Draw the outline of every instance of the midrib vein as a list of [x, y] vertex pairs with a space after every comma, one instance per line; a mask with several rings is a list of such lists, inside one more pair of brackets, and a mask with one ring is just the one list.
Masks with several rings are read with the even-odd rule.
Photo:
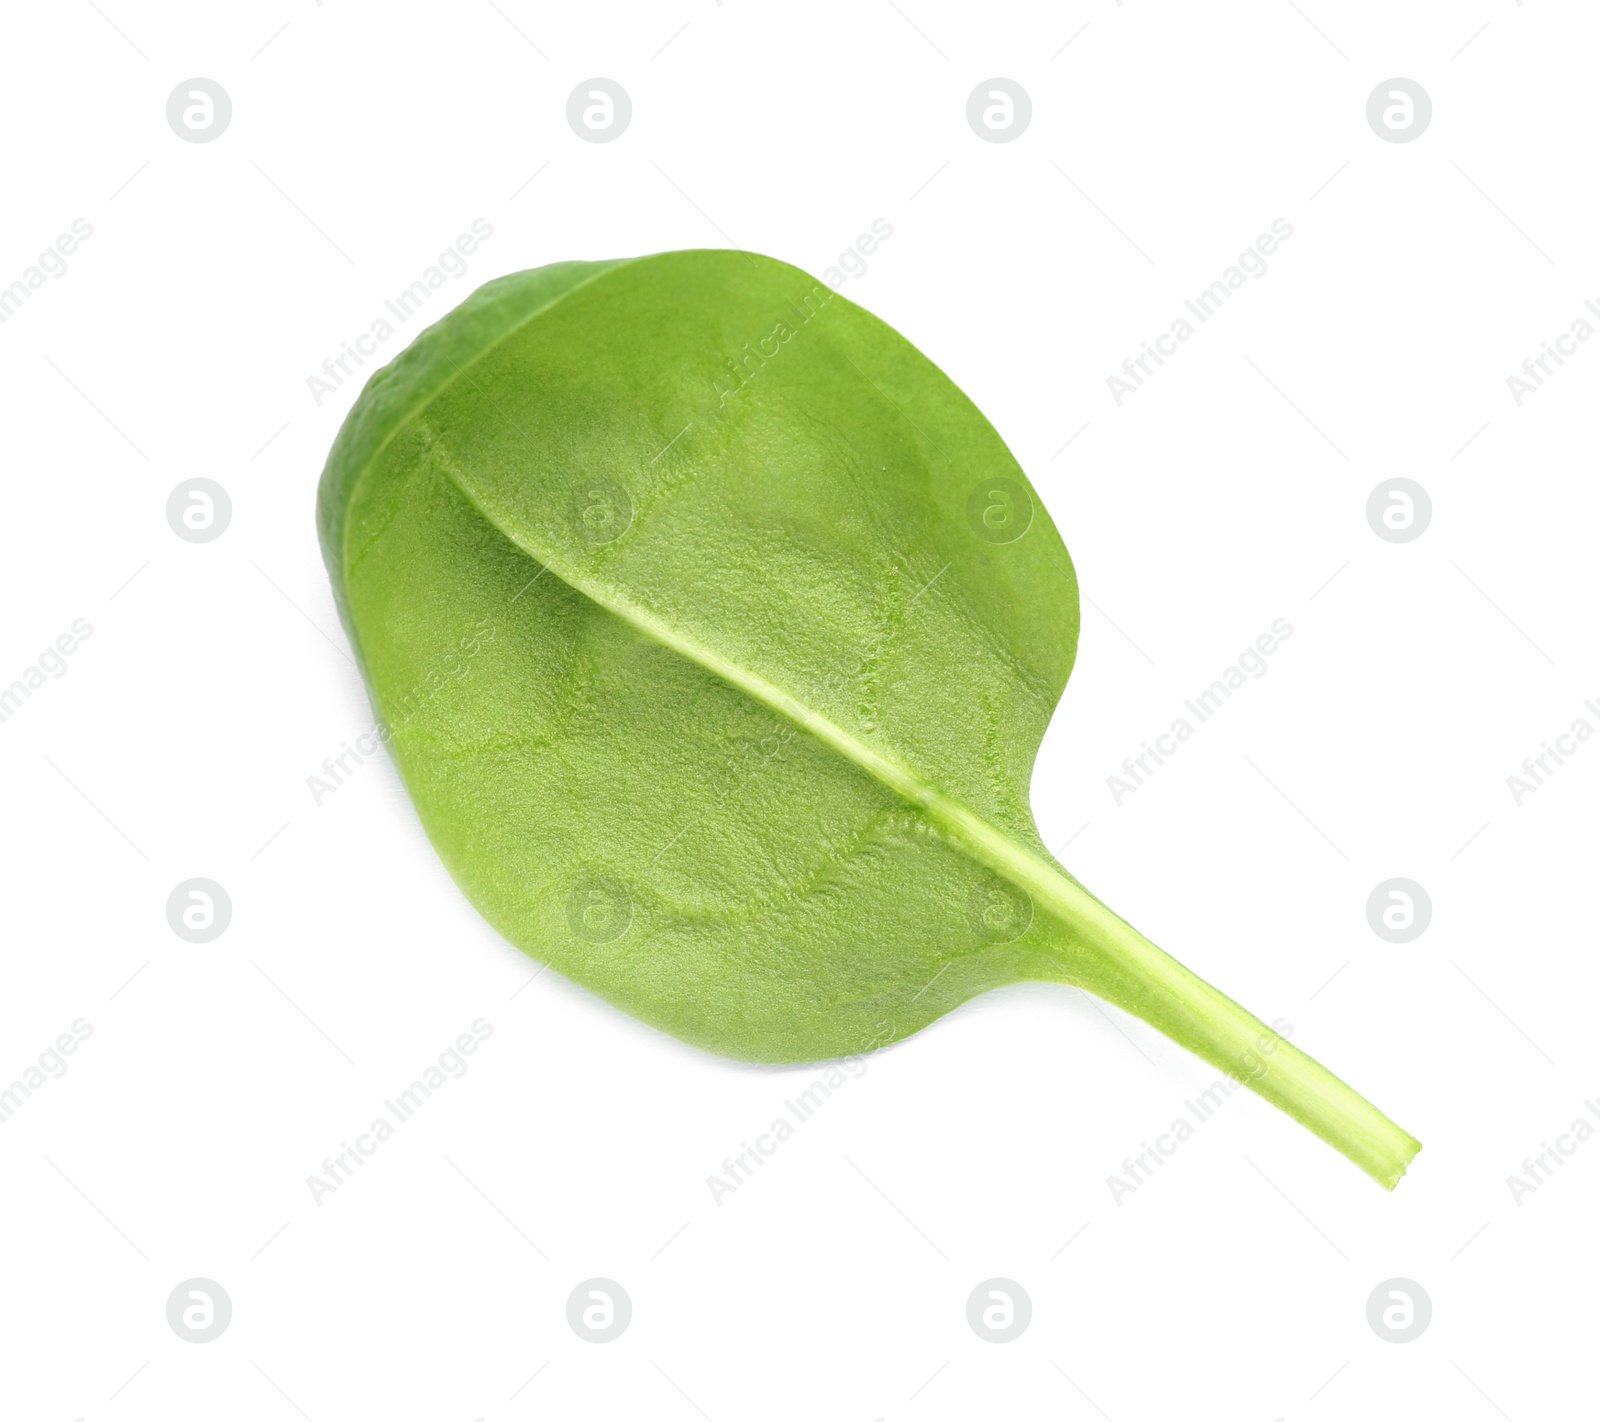
[[725, 656], [691, 639], [664, 619], [614, 589], [603, 589], [561, 565], [561, 560], [529, 542], [481, 498], [441, 440], [430, 440], [428, 452], [451, 483], [486, 521], [530, 557], [580, 594], [660, 645], [689, 660], [791, 721], [923, 812], [939, 828], [964, 847], [971, 856], [1074, 926], [1129, 930], [1129, 926], [1053, 864], [1047, 864], [959, 800], [943, 792], [898, 759], [878, 751], [829, 718], [774, 683]]

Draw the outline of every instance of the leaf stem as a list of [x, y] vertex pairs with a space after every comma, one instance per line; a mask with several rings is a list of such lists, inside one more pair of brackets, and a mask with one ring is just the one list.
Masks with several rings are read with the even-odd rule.
[[1139, 1017], [1288, 1114], [1347, 1157], [1386, 1188], [1392, 1190], [1421, 1146], [1418, 1141], [1332, 1072], [1151, 942], [1068, 876], [1058, 871], [1039, 885], [1038, 899], [1070, 930], [1068, 945], [1052, 954], [1057, 969], [1049, 974], [1080, 986]]

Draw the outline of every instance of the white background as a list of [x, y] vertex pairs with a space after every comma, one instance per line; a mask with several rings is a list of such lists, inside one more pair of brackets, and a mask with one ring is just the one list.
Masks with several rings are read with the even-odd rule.
[[[1595, 742], [1516, 806], [1505, 779], [1596, 698], [1593, 399], [1600, 349], [1585, 347], [1519, 408], [1505, 380], [1599, 298], [1594, 11], [1578, 3], [1352, 4], [755, 4], [164, 4], [69, 1], [6, 10], [4, 284], [80, 217], [94, 234], [0, 329], [5, 438], [0, 684], [82, 617], [94, 633], [0, 730], [5, 908], [0, 1084], [82, 1017], [94, 1034], [0, 1129], [0, 1412], [19, 1419], [656, 1418], [1516, 1418], [1593, 1415], [1596, 1142], [1518, 1205], [1505, 1181], [1600, 1095], [1593, 893]], [[1109, 904], [1371, 1096], [1426, 1147], [1394, 1195], [1245, 1092], [1119, 1206], [1106, 1181], [1216, 1075], [1143, 1025], [1058, 986], [999, 991], [873, 1059], [738, 1193], [715, 1205], [705, 1182], [817, 1072], [740, 1067], [667, 1040], [532, 964], [487, 928], [442, 871], [385, 759], [315, 806], [305, 780], [370, 722], [315, 545], [314, 484], [357, 382], [316, 404], [306, 381], [477, 217], [495, 229], [426, 320], [493, 276], [553, 261], [736, 243], [821, 272], [878, 217], [895, 230], [844, 292], [899, 327], [970, 394], [1008, 440], [1066, 537], [1086, 594], [1079, 665], [1042, 751], [1032, 795], [1044, 837]], [[1295, 628], [1269, 667], [1120, 807], [1105, 779], [1278, 617]], [[1269, 266], [1120, 408], [1105, 380], [1279, 217], [1295, 229]], [[305, 1181], [477, 1017], [494, 1027], [470, 1066], [320, 1206]], [[1366, 924], [1367, 894], [1392, 875], [1425, 885], [1434, 920], [1413, 944], [1385, 943]], [[167, 894], [194, 875], [226, 886], [234, 919], [215, 943], [188, 944], [167, 927]], [[1033, 122], [1014, 143], [982, 143], [964, 117], [973, 87], [998, 74], [1029, 91]], [[1368, 93], [1394, 75], [1426, 87], [1434, 119], [1415, 143], [1382, 142], [1365, 121]], [[567, 95], [592, 75], [621, 83], [635, 111], [615, 143], [583, 143], [565, 121]], [[168, 93], [194, 75], [226, 88], [234, 118], [214, 143], [180, 142], [164, 117]], [[1366, 523], [1368, 493], [1400, 474], [1430, 491], [1433, 522], [1413, 543], [1386, 543]], [[214, 543], [185, 543], [166, 524], [169, 491], [202, 475], [228, 489], [233, 522]], [[967, 1326], [966, 1296], [993, 1275], [1025, 1287], [1034, 1317], [1020, 1340], [995, 1346]], [[567, 1294], [596, 1275], [628, 1290], [634, 1321], [603, 1347], [568, 1328]], [[168, 1328], [167, 1294], [197, 1275], [227, 1289], [233, 1323], [205, 1346]], [[1368, 1327], [1367, 1295], [1398, 1275], [1432, 1297], [1431, 1327], [1403, 1346]]]

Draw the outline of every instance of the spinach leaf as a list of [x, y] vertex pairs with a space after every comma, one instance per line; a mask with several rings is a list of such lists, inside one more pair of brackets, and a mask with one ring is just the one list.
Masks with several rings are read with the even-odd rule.
[[944, 374], [887, 325], [790, 265], [740, 252], [685, 251], [626, 261], [559, 264], [488, 283], [370, 380], [335, 441], [319, 490], [319, 531], [339, 608], [397, 764], [434, 845], [467, 896], [508, 940], [645, 1021], [703, 1048], [754, 1062], [802, 1061], [851, 1054], [906, 1036], [987, 988], [1027, 978], [1075, 983], [1138, 1015], [1286, 1111], [1392, 1188], [1419, 1144], [1339, 1079], [1141, 936], [1055, 863], [1035, 830], [1027, 796], [1035, 753], [1073, 665], [1078, 629], [1076, 575], [1054, 524], [995, 430]]

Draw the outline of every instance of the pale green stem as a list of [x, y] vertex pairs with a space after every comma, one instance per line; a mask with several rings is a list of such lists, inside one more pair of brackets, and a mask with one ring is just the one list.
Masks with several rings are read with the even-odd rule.
[[1070, 879], [1059, 876], [1061, 886], [1040, 897], [1050, 912], [1070, 927], [1070, 946], [1059, 952], [1060, 976], [1139, 1017], [1288, 1114], [1346, 1156], [1386, 1188], [1393, 1189], [1421, 1144], [1350, 1086], [1237, 1003], [1184, 967]]

